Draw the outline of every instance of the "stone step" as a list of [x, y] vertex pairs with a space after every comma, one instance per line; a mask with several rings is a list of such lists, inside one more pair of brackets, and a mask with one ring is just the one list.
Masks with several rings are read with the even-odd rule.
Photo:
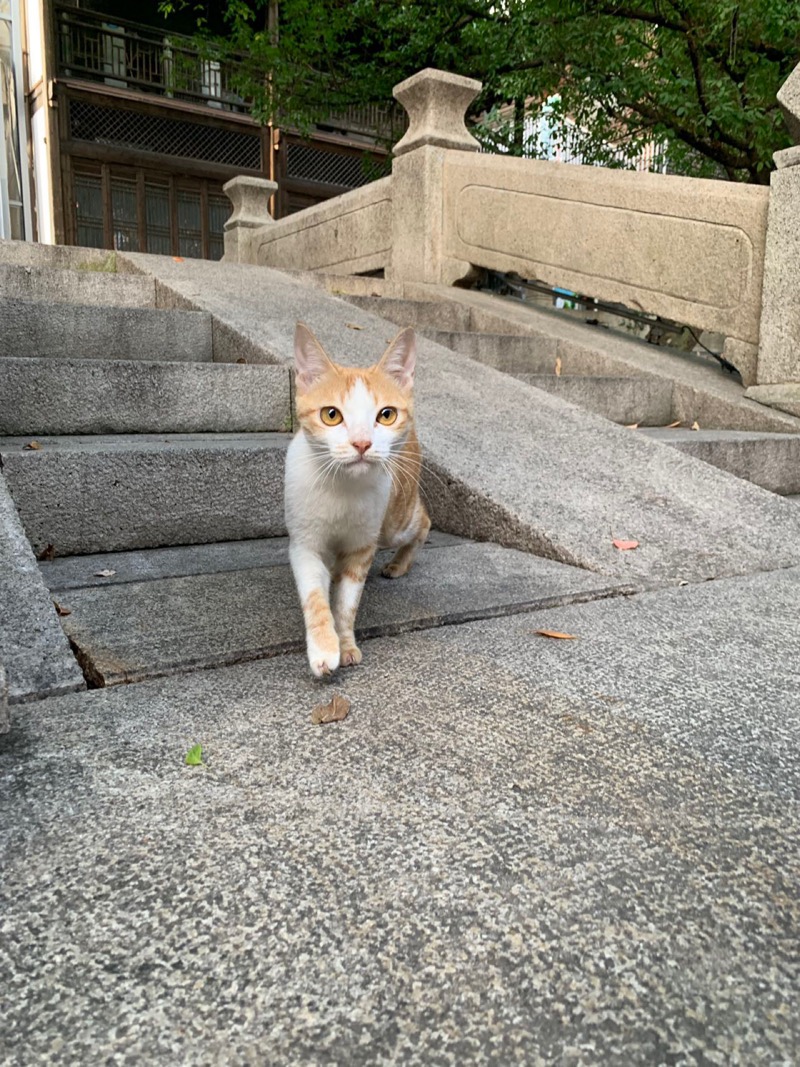
[[617, 423], [661, 427], [670, 423], [672, 408], [672, 387], [668, 382], [646, 377], [558, 376], [554, 375], [517, 374], [517, 378], [560, 398]]
[[72, 270], [0, 264], [0, 296], [4, 299], [19, 299], [53, 304], [62, 303], [94, 306], [135, 307], [155, 307], [155, 283], [151, 277], [129, 274], [119, 274], [96, 269]]
[[349, 295], [344, 298], [354, 306], [373, 313], [396, 324], [400, 327], [413, 326], [421, 330], [430, 329], [452, 332], [463, 332], [471, 330], [471, 312], [469, 308], [445, 301], [424, 301], [366, 296]]
[[282, 500], [284, 453], [290, 435], [267, 433], [235, 435], [215, 434], [46, 437], [38, 438], [39, 450], [26, 449], [30, 440], [23, 437], [0, 438], [0, 463], [27, 534], [37, 555], [51, 545], [57, 556], [281, 535], [285, 532]]
[[[248, 544], [229, 567], [223, 551], [213, 560], [203, 553], [204, 563], [214, 569], [192, 574], [197, 549], [172, 550], [169, 565], [181, 576], [157, 577], [163, 571], [160, 559], [152, 568], [150, 580], [134, 580], [114, 585], [62, 588], [57, 595], [63, 625], [91, 685], [108, 686], [191, 669], [213, 667], [271, 656], [304, 647], [303, 621], [290, 568], [276, 556], [286, 546], [261, 542]], [[379, 570], [391, 553], [380, 553], [365, 588], [356, 631], [362, 639], [528, 611], [625, 591], [624, 584], [586, 571], [488, 543], [454, 542], [447, 538], [422, 551], [408, 576], [394, 582], [380, 577]], [[126, 569], [125, 561], [116, 556], [92, 558], [91, 569]], [[138, 552], [133, 571], [147, 567], [146, 554]], [[74, 570], [81, 561], [61, 561]], [[266, 564], [258, 567], [257, 557], [263, 554]], [[368, 663], [371, 651], [363, 649]]]
[[133, 433], [238, 433], [284, 431], [291, 429], [290, 370], [271, 365], [249, 366], [232, 364], [27, 358], [0, 359], [0, 435], [128, 434]]
[[800, 435], [729, 430], [694, 430], [682, 428], [669, 429], [663, 428], [642, 430], [647, 436], [778, 494], [789, 495], [800, 493]]
[[27, 241], [0, 239], [0, 264], [28, 267], [51, 268], [116, 273], [118, 266], [118, 254], [111, 250], [69, 245], [51, 245]]
[[32, 358], [121, 359], [128, 360], [211, 361], [213, 357], [212, 316], [205, 312], [90, 306], [79, 304], [38, 304], [27, 301], [0, 300], [0, 357]]

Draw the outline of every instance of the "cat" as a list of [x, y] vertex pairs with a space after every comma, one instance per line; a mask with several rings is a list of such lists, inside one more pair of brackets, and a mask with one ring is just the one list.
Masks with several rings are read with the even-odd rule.
[[300, 428], [286, 451], [285, 514], [289, 540], [289, 558], [304, 615], [308, 661], [316, 678], [361, 662], [362, 655], [354, 636], [354, 623], [365, 581], [377, 548], [395, 548], [397, 552], [381, 573], [391, 579], [407, 574], [418, 548], [426, 541], [431, 523], [419, 494], [421, 451], [413, 423], [413, 386], [417, 344], [413, 328], [403, 329], [391, 343], [377, 364], [365, 369], [340, 366], [331, 360], [309, 328], [298, 322], [295, 335], [296, 413]]

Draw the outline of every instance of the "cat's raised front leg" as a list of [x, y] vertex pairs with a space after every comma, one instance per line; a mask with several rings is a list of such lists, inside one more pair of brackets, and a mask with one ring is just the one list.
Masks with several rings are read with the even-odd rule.
[[308, 659], [313, 674], [319, 678], [336, 670], [340, 662], [340, 645], [329, 602], [330, 582], [330, 572], [324, 561], [312, 551], [302, 546], [290, 544], [289, 557], [304, 615]]
[[361, 662], [362, 654], [355, 641], [354, 632], [355, 619], [363, 589], [375, 552], [375, 546], [367, 546], [354, 552], [340, 555], [337, 560], [334, 572], [333, 611], [335, 626], [339, 637], [341, 661], [341, 666], [351, 666]]

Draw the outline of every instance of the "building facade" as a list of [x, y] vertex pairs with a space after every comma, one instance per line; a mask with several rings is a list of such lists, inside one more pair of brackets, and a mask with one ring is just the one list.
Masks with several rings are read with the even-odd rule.
[[[395, 117], [378, 109], [360, 109], [334, 119], [304, 140], [295, 132], [257, 124], [250, 116], [248, 104], [234, 90], [230, 69], [201, 55], [188, 37], [171, 32], [156, 16], [146, 22], [120, 17], [119, 11], [133, 9], [144, 19], [147, 5], [121, 4], [119, 0], [0, 0], [0, 11], [25, 5], [9, 22], [18, 53], [11, 67], [16, 93], [8, 137], [20, 146], [18, 166], [9, 180], [8, 204], [18, 220], [22, 209], [23, 229], [18, 221], [14, 234], [48, 242], [216, 259], [223, 254], [223, 226], [231, 207], [221, 188], [228, 179], [240, 174], [268, 177], [280, 182], [272, 211], [277, 218], [371, 181], [387, 164], [387, 152], [379, 146], [380, 129]], [[29, 225], [24, 229], [25, 198], [15, 196], [19, 182], [28, 187]]]

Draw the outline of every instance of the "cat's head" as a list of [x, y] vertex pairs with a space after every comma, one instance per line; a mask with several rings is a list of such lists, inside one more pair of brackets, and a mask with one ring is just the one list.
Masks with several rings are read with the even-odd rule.
[[417, 343], [413, 329], [403, 329], [391, 343], [377, 364], [365, 369], [339, 366], [330, 359], [310, 329], [298, 322], [295, 335], [296, 407], [299, 423], [313, 446], [323, 455], [327, 453], [336, 467], [359, 476], [386, 462], [402, 447], [412, 425], [413, 407], [412, 395]]

